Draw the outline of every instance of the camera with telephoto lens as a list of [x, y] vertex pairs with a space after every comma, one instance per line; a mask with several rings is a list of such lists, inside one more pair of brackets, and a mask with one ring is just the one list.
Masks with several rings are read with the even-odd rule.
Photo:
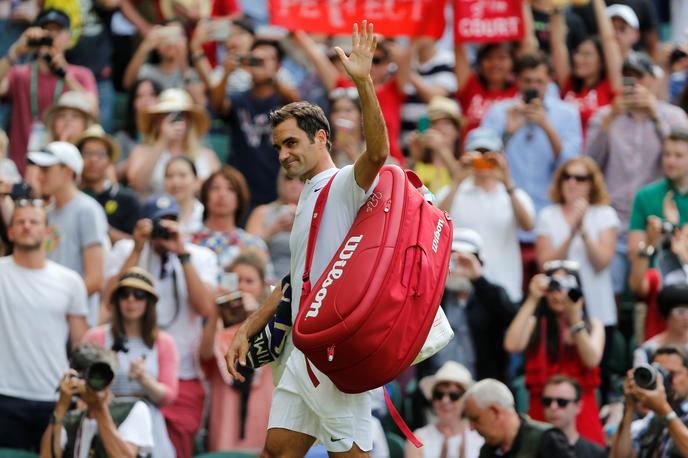
[[84, 380], [88, 388], [94, 391], [101, 391], [107, 388], [112, 382], [114, 378], [114, 371], [113, 364], [117, 364], [116, 356], [112, 352], [92, 343], [81, 343], [73, 352], [71, 356], [70, 363], [71, 368], [75, 370], [78, 378]]
[[170, 232], [166, 227], [162, 225], [160, 219], [155, 219], [153, 222], [153, 226], [151, 234], [151, 239], [161, 239], [168, 240], [172, 238], [172, 234]]
[[36, 48], [40, 47], [45, 46], [49, 47], [53, 45], [53, 39], [51, 36], [47, 35], [36, 39], [36, 38], [31, 39], [27, 40], [27, 45], [32, 48]]
[[657, 363], [652, 363], [651, 365], [645, 364], [640, 365], [633, 370], [633, 378], [636, 385], [641, 388], [648, 390], [653, 390], [657, 388], [657, 384], [658, 374], [661, 374], [666, 394], [666, 398], [670, 401], [672, 398], [672, 375]]
[[566, 275], [568, 276], [556, 278], [548, 275], [548, 281], [547, 292], [553, 292], [566, 290], [569, 298], [572, 302], [577, 302], [582, 296], [582, 292], [575, 277], [572, 275]]

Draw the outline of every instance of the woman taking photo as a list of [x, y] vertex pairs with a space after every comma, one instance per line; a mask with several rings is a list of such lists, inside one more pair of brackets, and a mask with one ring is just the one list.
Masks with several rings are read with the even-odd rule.
[[198, 179], [195, 165], [187, 156], [177, 156], [168, 160], [165, 170], [165, 178], [164, 180], [165, 192], [174, 197], [180, 209], [178, 221], [183, 235], [187, 239], [194, 233], [202, 229], [203, 225], [203, 206], [199, 200], [195, 198], [198, 185]]
[[144, 400], [149, 406], [153, 423], [154, 450], [153, 457], [167, 458], [175, 456], [175, 451], [169, 438], [164, 418], [158, 407], [171, 404], [177, 398], [178, 384], [177, 376], [178, 356], [174, 341], [171, 336], [160, 330], [157, 325], [156, 304], [159, 298], [153, 280], [149, 273], [138, 267], [132, 267], [122, 274], [110, 298], [110, 305], [113, 311], [111, 323], [92, 328], [86, 333], [84, 340], [109, 348], [116, 352], [119, 364], [115, 371], [115, 377], [111, 387], [113, 394], [119, 398], [130, 397]]
[[138, 122], [144, 141], [132, 150], [127, 167], [127, 177], [129, 185], [144, 198], [163, 192], [164, 171], [167, 162], [170, 158], [183, 155], [191, 159], [196, 167], [199, 178], [204, 179], [221, 166], [213, 150], [201, 146], [200, 139], [209, 129], [209, 120], [205, 110], [193, 103], [187, 91], [176, 89], [168, 89], [161, 93], [159, 102], [140, 113]]
[[421, 449], [417, 449], [408, 441], [405, 448], [405, 458], [478, 458], [484, 439], [475, 431], [469, 428], [466, 422], [462, 417], [463, 407], [462, 396], [473, 383], [470, 373], [464, 366], [454, 361], [448, 361], [440, 368], [436, 374], [422, 378], [419, 383], [420, 390], [431, 405], [437, 421], [419, 429], [413, 432], [424, 445]]
[[603, 352], [605, 338], [602, 323], [595, 318], [589, 317], [582, 294], [578, 266], [575, 261], [549, 261], [544, 267], [545, 273], [534, 276], [530, 283], [528, 296], [507, 331], [504, 342], [505, 349], [513, 354], [525, 351], [525, 382], [530, 398], [529, 415], [536, 420], [544, 421], [542, 395], [547, 379], [555, 374], [566, 375], [577, 380], [582, 387], [581, 408], [576, 423], [580, 436], [604, 446], [604, 438], [595, 391], [600, 384], [599, 367]]

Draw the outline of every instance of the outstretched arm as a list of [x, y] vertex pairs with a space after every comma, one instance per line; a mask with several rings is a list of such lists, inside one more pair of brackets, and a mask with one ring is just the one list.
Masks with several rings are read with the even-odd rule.
[[344, 51], [338, 47], [334, 49], [342, 61], [346, 71], [357, 87], [363, 115], [364, 136], [366, 144], [366, 150], [356, 161], [354, 168], [356, 182], [363, 190], [368, 190], [373, 183], [380, 169], [388, 157], [390, 148], [386, 126], [370, 73], [374, 51], [377, 45], [377, 40], [373, 31], [373, 24], [368, 24], [365, 19], [361, 26], [361, 34], [358, 30], [358, 24], [354, 24], [352, 39], [352, 53], [347, 57]]

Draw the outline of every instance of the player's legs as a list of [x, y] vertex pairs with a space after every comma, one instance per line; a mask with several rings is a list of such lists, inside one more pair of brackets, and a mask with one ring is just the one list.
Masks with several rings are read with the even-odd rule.
[[370, 452], [366, 452], [361, 450], [354, 441], [352, 448], [348, 451], [342, 452], [328, 452], [329, 457], [334, 458], [366, 458], [370, 457]]
[[[306, 434], [281, 428], [273, 428], [268, 430], [265, 446], [260, 458], [303, 458], [316, 440], [314, 437]], [[351, 455], [355, 457], [360, 455]]]

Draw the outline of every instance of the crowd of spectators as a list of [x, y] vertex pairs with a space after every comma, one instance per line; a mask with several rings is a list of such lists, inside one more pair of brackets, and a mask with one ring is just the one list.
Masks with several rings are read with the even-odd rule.
[[[360, 100], [333, 47], [346, 45], [348, 38], [269, 27], [268, 1], [210, 0], [0, 0], [0, 349], [0, 446], [38, 451], [43, 456], [73, 456], [76, 442], [98, 456], [191, 457], [200, 450], [260, 450], [264, 442], [275, 372], [268, 366], [245, 371], [244, 381], [231, 379], [223, 356], [237, 328], [289, 274], [290, 234], [305, 183], [284, 174], [273, 145], [269, 113], [288, 103], [305, 99], [323, 106], [331, 124], [331, 155], [338, 168], [353, 163], [365, 149]], [[407, 457], [572, 456], [688, 456], [688, 213], [688, 14], [682, 1], [602, 0], [577, 1], [523, 0], [524, 35], [520, 41], [454, 44], [450, 25], [447, 40], [405, 36], [380, 37], [370, 71], [389, 134], [390, 163], [414, 170], [455, 224], [451, 261], [441, 306], [456, 335], [449, 345], [387, 386], [400, 413], [426, 444], [421, 450], [405, 443]], [[382, 402], [374, 410], [380, 426], [372, 456], [399, 455], [397, 431]], [[100, 391], [89, 380], [89, 361], [107, 362], [113, 381]], [[653, 385], [643, 384], [635, 369], [659, 373]]]

